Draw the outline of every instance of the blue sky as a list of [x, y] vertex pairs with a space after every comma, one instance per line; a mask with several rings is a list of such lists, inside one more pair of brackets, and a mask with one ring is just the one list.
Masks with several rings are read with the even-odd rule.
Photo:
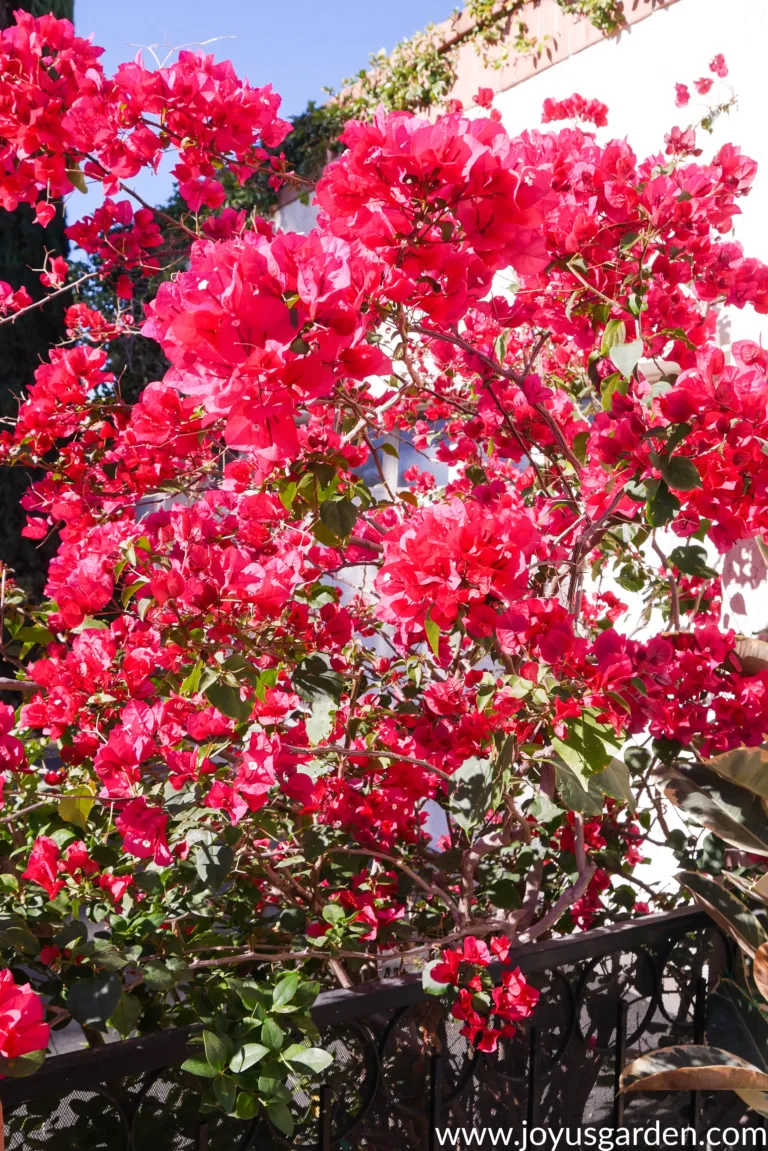
[[95, 34], [95, 41], [107, 50], [103, 63], [109, 69], [134, 55], [137, 47], [157, 43], [177, 46], [227, 36], [206, 49], [221, 57], [232, 59], [239, 74], [256, 86], [270, 81], [283, 98], [283, 111], [287, 116], [301, 111], [310, 99], [322, 101], [324, 85], [337, 86], [343, 78], [365, 66], [370, 52], [383, 47], [389, 50], [400, 40], [430, 23], [448, 18], [459, 0], [208, 0], [75, 0], [75, 21], [80, 35]]
[[[288, 116], [301, 112], [310, 100], [324, 101], [323, 86], [339, 87], [342, 80], [367, 65], [369, 54], [383, 47], [390, 51], [399, 40], [451, 15], [459, 0], [275, 0], [75, 0], [75, 24], [80, 35], [94, 35], [95, 42], [106, 50], [102, 61], [107, 72], [152, 44], [161, 61], [172, 47], [197, 45], [219, 37], [204, 50], [233, 61], [238, 73], [256, 87], [270, 82], [282, 98], [281, 115]], [[157, 175], [143, 171], [129, 183], [152, 204], [167, 201], [174, 185], [165, 162]], [[72, 193], [71, 218], [93, 211], [101, 201], [101, 193], [93, 190], [84, 198]], [[150, 65], [151, 55], [144, 51], [145, 60]]]

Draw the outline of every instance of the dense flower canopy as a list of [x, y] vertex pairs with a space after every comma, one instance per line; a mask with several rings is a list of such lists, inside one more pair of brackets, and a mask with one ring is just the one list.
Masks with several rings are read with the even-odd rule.
[[[433, 120], [400, 111], [345, 125], [342, 153], [317, 186], [318, 225], [305, 237], [224, 205], [223, 167], [243, 182], [267, 165], [276, 181], [292, 177], [270, 153], [287, 131], [271, 88], [252, 88], [210, 57], [184, 51], [173, 65], [149, 71], [139, 59], [106, 77], [97, 50], [65, 21], [21, 15], [0, 43], [0, 195], [6, 210], [27, 201], [44, 224], [57, 201], [86, 180], [103, 186], [103, 206], [68, 228], [113, 302], [99, 310], [82, 297], [67, 307], [68, 339], [40, 367], [1, 446], [4, 463], [40, 469], [25, 499], [30, 537], [61, 534], [43, 605], [34, 605], [3, 575], [4, 654], [18, 664], [26, 702], [0, 716], [3, 791], [6, 821], [5, 915], [25, 932], [25, 960], [58, 1016], [95, 1026], [80, 981], [95, 974], [124, 1033], [202, 1017], [237, 1045], [255, 1024], [243, 981], [304, 972], [302, 1008], [321, 982], [371, 979], [383, 957], [421, 966], [435, 948], [467, 1034], [486, 1050], [535, 1009], [538, 992], [508, 970], [481, 1013], [459, 969], [500, 947], [649, 910], [641, 876], [643, 835], [663, 817], [647, 777], [654, 764], [759, 743], [768, 736], [768, 675], [741, 662], [736, 635], [720, 627], [716, 554], [768, 530], [768, 355], [743, 341], [728, 362], [714, 340], [717, 309], [730, 304], [768, 314], [768, 269], [728, 236], [757, 167], [732, 144], [702, 161], [694, 129], [672, 128], [663, 152], [640, 161], [627, 143], [572, 125], [510, 137], [495, 114], [450, 112]], [[137, 282], [165, 271], [142, 326], [171, 364], [129, 407], [112, 372], [111, 346], [131, 325], [124, 304]], [[175, 219], [138, 203], [129, 179], [170, 152], [187, 212]], [[545, 121], [605, 119], [604, 105], [579, 98], [545, 107]], [[646, 629], [629, 635], [620, 590], [645, 594]], [[5, 284], [0, 301], [6, 323], [30, 303]], [[51, 293], [62, 291], [69, 271], [54, 261], [41, 272]], [[184, 261], [164, 264], [168, 234], [184, 240]], [[240, 1093], [270, 1103], [253, 1078], [234, 1076]], [[213, 1099], [233, 1111], [235, 1095], [218, 1081]], [[96, 940], [79, 927], [82, 913], [100, 927]]]

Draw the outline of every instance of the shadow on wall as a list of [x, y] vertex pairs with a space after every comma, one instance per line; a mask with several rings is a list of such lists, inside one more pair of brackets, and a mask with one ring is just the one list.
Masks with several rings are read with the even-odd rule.
[[723, 599], [723, 626], [744, 633], [768, 639], [768, 597], [766, 593], [766, 581], [768, 577], [768, 567], [754, 540], [744, 540], [735, 545], [725, 556], [722, 573]]

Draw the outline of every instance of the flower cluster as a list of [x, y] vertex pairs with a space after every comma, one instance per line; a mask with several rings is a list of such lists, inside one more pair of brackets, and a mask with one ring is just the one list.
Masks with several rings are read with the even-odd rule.
[[606, 127], [608, 122], [608, 106], [596, 99], [586, 99], [575, 92], [571, 97], [558, 101], [549, 98], [544, 101], [542, 115], [542, 123], [549, 123], [562, 120], [569, 120], [591, 122], [596, 127]]
[[[144, 166], [155, 168], [170, 143], [180, 154], [174, 171], [181, 193], [195, 212], [204, 204], [216, 207], [224, 202], [224, 190], [214, 176], [217, 160], [230, 159], [237, 174], [244, 179], [265, 157], [264, 147], [278, 146], [290, 127], [278, 118], [279, 99], [268, 86], [257, 90], [237, 78], [230, 63], [215, 63], [214, 57], [183, 50], [174, 64], [149, 71], [139, 59], [121, 66], [113, 77], [106, 76], [99, 60], [103, 50], [75, 34], [71, 22], [48, 16], [37, 18], [21, 10], [14, 25], [3, 31], [0, 47], [0, 133], [3, 138], [2, 206], [12, 211], [20, 202], [35, 204], [41, 191], [46, 199], [56, 199], [72, 190], [86, 176], [101, 182], [110, 195]], [[51, 219], [47, 209], [37, 213], [42, 224]]]
[[[758, 343], [738, 343], [728, 363], [715, 341], [717, 309], [730, 305], [768, 312], [768, 270], [729, 235], [757, 167], [731, 143], [704, 159], [693, 127], [669, 135], [666, 152], [638, 159], [627, 140], [602, 142], [576, 124], [510, 135], [482, 89], [470, 116], [457, 107], [437, 118], [380, 110], [370, 123], [351, 121], [317, 187], [318, 225], [303, 237], [223, 202], [223, 188], [249, 176], [284, 132], [273, 93], [239, 82], [230, 66], [191, 52], [152, 72], [139, 61], [104, 75], [97, 50], [62, 21], [21, 15], [0, 46], [1, 203], [35, 202], [42, 227], [55, 200], [86, 177], [104, 185], [104, 204], [69, 225], [99, 285], [66, 308], [66, 334], [29, 379], [14, 427], [0, 433], [1, 462], [34, 470], [24, 501], [29, 539], [58, 538], [42, 603], [35, 603], [2, 571], [3, 655], [25, 680], [20, 708], [0, 710], [4, 912], [24, 925], [24, 968], [76, 1020], [85, 980], [119, 972], [131, 1004], [99, 1027], [186, 1025], [194, 1012], [235, 1019], [252, 975], [262, 992], [280, 963], [322, 985], [359, 983], [450, 939], [432, 978], [455, 992], [454, 1014], [473, 1043], [489, 1051], [533, 1010], [538, 995], [514, 969], [488, 975], [517, 943], [642, 913], [644, 839], [658, 815], [635, 807], [655, 768], [768, 738], [768, 672], [719, 621], [720, 555], [768, 532], [768, 361]], [[124, 181], [174, 148], [184, 207], [170, 219], [136, 203]], [[165, 364], [132, 404], [120, 394], [121, 355], [138, 330]], [[548, 105], [547, 120], [604, 120], [604, 105], [579, 99]], [[643, 639], [627, 624], [628, 595], [643, 595]], [[41, 272], [51, 298], [69, 271], [52, 259]], [[0, 297], [9, 318], [30, 306], [12, 285]], [[100, 926], [97, 940], [76, 936], [81, 913]], [[17, 962], [10, 932], [0, 950], [9, 967]]]
[[48, 1044], [50, 1029], [44, 1018], [45, 1011], [41, 998], [32, 988], [30, 984], [16, 984], [10, 970], [2, 969], [0, 973], [0, 1057], [5, 1060], [14, 1060], [45, 1049]]
[[496, 1051], [500, 1039], [515, 1036], [517, 1022], [532, 1017], [541, 993], [528, 983], [519, 968], [501, 971], [499, 983], [494, 984], [488, 969], [492, 962], [508, 964], [510, 943], [505, 936], [491, 937], [488, 943], [468, 935], [458, 948], [442, 950], [442, 960], [432, 964], [429, 972], [432, 982], [448, 984], [457, 990], [451, 1010], [452, 1016], [463, 1023], [461, 1032], [477, 1050], [491, 1053]]

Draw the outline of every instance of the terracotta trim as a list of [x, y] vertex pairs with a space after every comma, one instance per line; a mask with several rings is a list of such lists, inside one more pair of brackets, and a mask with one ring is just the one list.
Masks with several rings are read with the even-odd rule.
[[[625, 0], [625, 26], [606, 37], [584, 17], [573, 16], [563, 12], [554, 0], [534, 0], [522, 18], [526, 24], [530, 35], [542, 45], [541, 54], [515, 55], [499, 68], [485, 67], [476, 52], [474, 44], [468, 41], [460, 46], [457, 64], [457, 80], [447, 99], [461, 99], [468, 108], [478, 87], [490, 87], [496, 94], [508, 90], [603, 40], [614, 40], [618, 42], [631, 31], [632, 26], [670, 7], [682, 0]], [[436, 110], [429, 109], [428, 115], [436, 114]], [[510, 24], [516, 23], [520, 17], [514, 17]]]
[[[510, 18], [507, 40], [511, 39], [510, 33], [519, 20], [525, 21], [531, 36], [542, 44], [541, 54], [515, 55], [499, 69], [484, 66], [473, 42], [467, 39], [477, 23], [465, 10], [435, 27], [434, 36], [442, 41], [439, 51], [445, 51], [458, 44], [457, 80], [445, 99], [461, 99], [468, 109], [479, 86], [490, 87], [496, 95], [518, 85], [603, 40], [619, 40], [630, 32], [632, 26], [682, 0], [624, 0], [624, 26], [609, 36], [603, 35], [586, 17], [567, 14], [557, 5], [556, 0], [532, 0], [520, 14]], [[278, 194], [278, 208], [284, 207], [299, 198], [295, 189], [283, 188]], [[438, 115], [441, 107], [435, 105], [424, 112], [430, 118]], [[354, 86], [346, 91], [353, 92]]]

